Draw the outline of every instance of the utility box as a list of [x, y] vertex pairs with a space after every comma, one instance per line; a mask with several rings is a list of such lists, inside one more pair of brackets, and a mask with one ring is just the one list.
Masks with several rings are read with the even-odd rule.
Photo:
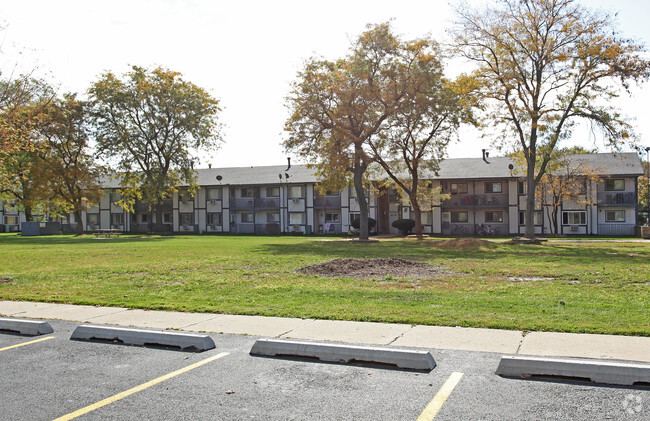
[[46, 222], [44, 228], [41, 227], [41, 234], [50, 235], [57, 235], [61, 233], [61, 223], [59, 222]]
[[26, 236], [39, 236], [40, 234], [40, 223], [38, 222], [22, 222], [21, 227], [21, 235]]

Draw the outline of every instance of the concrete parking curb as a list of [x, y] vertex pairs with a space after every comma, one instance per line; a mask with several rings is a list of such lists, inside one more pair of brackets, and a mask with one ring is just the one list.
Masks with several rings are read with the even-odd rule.
[[508, 377], [554, 376], [587, 379], [599, 383], [630, 386], [639, 383], [650, 383], [650, 365], [579, 359], [560, 359], [524, 356], [503, 356], [496, 371], [497, 375]]
[[116, 341], [128, 345], [144, 346], [148, 345], [180, 348], [182, 350], [191, 350], [200, 352], [215, 348], [215, 343], [209, 336], [205, 335], [158, 331], [153, 331], [138, 329], [110, 327], [89, 325], [81, 325], [74, 330], [70, 338], [72, 340], [85, 340]]
[[53, 333], [53, 330], [50, 324], [46, 322], [6, 318], [0, 318], [0, 331], [7, 331], [29, 336], [35, 336]]
[[303, 342], [269, 339], [260, 339], [255, 342], [249, 354], [253, 355], [275, 357], [292, 357], [315, 358], [325, 362], [348, 363], [353, 362], [391, 365], [403, 369], [432, 371], [436, 364], [430, 352], [386, 348], [368, 347], [349, 345], [330, 344]]

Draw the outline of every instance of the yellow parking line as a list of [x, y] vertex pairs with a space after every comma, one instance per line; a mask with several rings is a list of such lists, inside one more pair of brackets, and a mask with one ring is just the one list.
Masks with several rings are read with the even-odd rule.
[[30, 341], [10, 346], [2, 348], [0, 348], [0, 352], [3, 351], [16, 348], [23, 346], [32, 344], [55, 338], [53, 337], [55, 336], [48, 336], [50, 337], [45, 337]]
[[91, 405], [87, 406], [76, 411], [58, 418], [53, 421], [59, 421], [70, 420], [95, 410], [124, 398], [176, 376], [187, 372], [208, 363], [226, 356], [230, 354], [225, 352], [203, 360], [188, 366], [140, 385], [110, 397]]
[[463, 373], [459, 372], [453, 372], [438, 392], [417, 419], [418, 421], [433, 420], [443, 405], [463, 376]]

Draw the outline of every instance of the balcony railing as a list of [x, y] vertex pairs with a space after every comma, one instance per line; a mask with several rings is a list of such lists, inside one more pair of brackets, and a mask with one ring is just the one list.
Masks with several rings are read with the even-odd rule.
[[318, 226], [319, 233], [328, 234], [341, 234], [342, 232], [342, 224], [340, 223], [326, 223]]
[[501, 193], [499, 194], [471, 195], [452, 195], [449, 199], [442, 201], [442, 208], [461, 208], [476, 207], [487, 208], [508, 207], [508, 195]]
[[599, 205], [611, 206], [622, 205], [635, 205], [637, 202], [637, 196], [633, 193], [618, 193], [598, 192], [598, 199]]
[[336, 197], [336, 196], [329, 197], [323, 196], [315, 196], [314, 199], [314, 208], [319, 209], [340, 209], [341, 205], [341, 200], [340, 196]]
[[235, 199], [231, 199], [230, 204], [230, 209], [233, 210], [254, 210], [255, 208], [255, 199], [251, 198], [243, 198], [241, 199], [237, 198]]
[[255, 208], [260, 210], [279, 209], [280, 207], [280, 199], [278, 198], [256, 198], [254, 202]]
[[231, 229], [234, 228], [234, 233], [239, 234], [259, 234], [276, 235], [281, 233], [280, 226], [278, 223], [255, 224], [251, 223], [238, 223], [231, 227]]

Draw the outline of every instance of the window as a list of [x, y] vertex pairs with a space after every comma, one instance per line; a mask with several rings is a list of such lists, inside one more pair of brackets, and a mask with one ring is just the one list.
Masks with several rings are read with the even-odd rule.
[[181, 226], [186, 226], [193, 225], [193, 214], [191, 213], [182, 213], [184, 214], [179, 214], [179, 222]]
[[431, 216], [432, 216], [430, 212], [421, 212], [421, 224], [424, 225], [431, 225]]
[[267, 223], [279, 223], [280, 221], [280, 213], [276, 212], [270, 212], [266, 214]]
[[605, 190], [608, 191], [621, 191], [625, 190], [625, 180], [623, 179], [610, 179], [605, 181]]
[[503, 212], [501, 211], [486, 211], [485, 214], [485, 222], [488, 223], [501, 223], [504, 221], [503, 218]]
[[332, 197], [336, 197], [340, 196], [340, 192], [338, 191], [333, 191], [329, 190], [325, 192], [325, 196]]
[[168, 212], [162, 214], [162, 219], [164, 224], [172, 224], [173, 218], [172, 213]]
[[110, 201], [114, 203], [119, 201], [120, 199], [121, 201], [121, 195], [119, 192], [115, 191], [114, 191], [110, 193]]
[[251, 212], [242, 212], [241, 215], [241, 222], [244, 223], [253, 223], [254, 221], [254, 214]]
[[526, 195], [527, 193], [527, 182], [525, 181], [518, 181], [518, 195]]
[[99, 214], [94, 214], [88, 213], [86, 216], [87, 221], [86, 222], [88, 226], [98, 226], [99, 224]]
[[124, 224], [124, 214], [120, 214], [111, 214], [111, 226], [116, 227], [125, 225]]
[[467, 183], [450, 183], [450, 193], [455, 194], [465, 194], [468, 192]]
[[486, 182], [485, 185], [485, 192], [488, 193], [501, 193], [502, 191], [502, 183], [500, 182]]
[[305, 186], [290, 186], [289, 189], [289, 198], [304, 198], [305, 196]]
[[325, 222], [328, 223], [339, 223], [340, 221], [340, 213], [336, 212], [333, 212], [329, 213], [329, 212], [325, 214]]
[[280, 188], [278, 187], [267, 187], [266, 190], [266, 197], [279, 197], [280, 195]]
[[222, 192], [221, 188], [208, 188], [206, 192], [207, 198], [207, 200], [221, 200], [222, 198]]
[[359, 224], [360, 218], [360, 213], [350, 213], [349, 216], [350, 220], [350, 224], [352, 225], [356, 223], [357, 224]]
[[[534, 225], [543, 225], [543, 212], [540, 210], [535, 210], [534, 213]], [[519, 225], [525, 225], [526, 221], [526, 211], [519, 211]]]
[[254, 192], [252, 188], [243, 187], [245, 188], [241, 188], [241, 197], [244, 198], [250, 197], [254, 197]]
[[149, 214], [144, 213], [139, 215], [140, 217], [140, 223], [148, 223], [149, 221]]
[[468, 221], [468, 212], [464, 211], [459, 211], [455, 212], [451, 212], [451, 222], [454, 223], [467, 223]]
[[563, 225], [586, 225], [586, 211], [565, 211], [562, 213]]
[[[18, 223], [18, 216], [11, 216], [8, 215], [4, 216], [4, 223], [8, 225], [17, 225]], [[96, 216], [98, 216], [97, 214]]]
[[606, 222], [625, 222], [625, 211], [623, 210], [609, 210], [605, 212], [605, 218]]
[[222, 213], [218, 212], [220, 213], [207, 213], [207, 225], [222, 225]]
[[303, 213], [289, 213], [289, 224], [292, 225], [304, 225], [305, 223], [305, 214]]

